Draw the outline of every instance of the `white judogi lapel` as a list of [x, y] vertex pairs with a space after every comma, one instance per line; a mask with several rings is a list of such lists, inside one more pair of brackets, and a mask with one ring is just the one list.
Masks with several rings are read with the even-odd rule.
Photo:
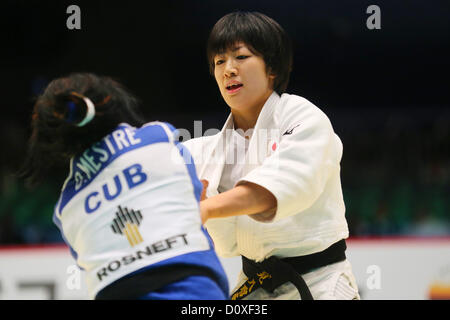
[[220, 133], [214, 136], [208, 138], [214, 139], [205, 150], [202, 150], [202, 160], [200, 163], [196, 158], [196, 162], [199, 178], [208, 177], [209, 185], [206, 194], [208, 198], [218, 194], [218, 188], [225, 162], [226, 152], [224, 152], [226, 149], [226, 129], [233, 129], [233, 120], [231, 112]]
[[[253, 169], [261, 165], [265, 158], [275, 151], [278, 144], [280, 134], [277, 125], [278, 121], [274, 121], [274, 109], [280, 98], [274, 91], [266, 102], [261, 111], [250, 140], [243, 173], [245, 175]], [[233, 118], [231, 112], [220, 133], [210, 138], [215, 140], [210, 143], [202, 152], [202, 161], [197, 164], [198, 175], [200, 178], [204, 177], [208, 177], [209, 185], [206, 196], [210, 197], [218, 194], [218, 188], [222, 174], [225, 161], [228, 139], [231, 132], [226, 130], [233, 130]]]
[[273, 92], [264, 105], [257, 120], [252, 136], [250, 140], [243, 173], [244, 176], [255, 168], [260, 166], [266, 158], [272, 154], [274, 150], [272, 149], [273, 143], [278, 143], [280, 135], [278, 125], [278, 121], [274, 121], [274, 110], [276, 105], [280, 99], [279, 95]]

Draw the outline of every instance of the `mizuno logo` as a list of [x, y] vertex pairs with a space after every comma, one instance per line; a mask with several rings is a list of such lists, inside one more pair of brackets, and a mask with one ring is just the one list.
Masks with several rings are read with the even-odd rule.
[[288, 129], [284, 134], [283, 132], [283, 136], [285, 135], [289, 135], [293, 133], [293, 130], [297, 127], [301, 125], [299, 124], [295, 126], [290, 129]]

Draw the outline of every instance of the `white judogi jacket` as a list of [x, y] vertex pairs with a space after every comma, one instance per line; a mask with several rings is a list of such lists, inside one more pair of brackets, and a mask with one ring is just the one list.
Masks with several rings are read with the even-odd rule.
[[[277, 210], [274, 218], [267, 222], [260, 222], [248, 216], [238, 216], [208, 220], [206, 227], [214, 242], [216, 251], [223, 257], [242, 255], [259, 262], [273, 255], [284, 257], [307, 255], [324, 250], [332, 244], [349, 236], [340, 178], [340, 163], [343, 147], [340, 139], [334, 132], [328, 117], [318, 108], [306, 99], [295, 95], [284, 94], [280, 96], [274, 92], [265, 103], [255, 126], [249, 145], [242, 177], [237, 183], [248, 181], [262, 186], [271, 192], [277, 199]], [[196, 165], [199, 178], [210, 181], [206, 196], [211, 197], [217, 194], [225, 161], [227, 129], [233, 129], [233, 119], [231, 113], [221, 132], [215, 135], [192, 139], [184, 143], [190, 150]]]

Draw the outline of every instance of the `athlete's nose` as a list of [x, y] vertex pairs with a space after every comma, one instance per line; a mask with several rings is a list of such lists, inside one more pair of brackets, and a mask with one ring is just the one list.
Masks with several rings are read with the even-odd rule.
[[228, 59], [225, 63], [224, 75], [228, 78], [233, 77], [238, 75], [238, 70], [235, 65], [232, 59]]

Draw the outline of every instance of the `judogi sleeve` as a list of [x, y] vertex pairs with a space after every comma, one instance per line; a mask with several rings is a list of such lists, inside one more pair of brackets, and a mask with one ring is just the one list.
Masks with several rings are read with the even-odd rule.
[[273, 194], [277, 201], [277, 210], [270, 222], [278, 220], [295, 214], [299, 214], [313, 205], [323, 191], [332, 170], [339, 170], [339, 164], [342, 153], [342, 147], [340, 141], [334, 133], [332, 126], [328, 118], [321, 110], [305, 99], [299, 98], [282, 106], [281, 116], [279, 120], [280, 128], [280, 140], [277, 150], [263, 161], [262, 165], [254, 169], [241, 179], [237, 184], [247, 181], [263, 186]]

